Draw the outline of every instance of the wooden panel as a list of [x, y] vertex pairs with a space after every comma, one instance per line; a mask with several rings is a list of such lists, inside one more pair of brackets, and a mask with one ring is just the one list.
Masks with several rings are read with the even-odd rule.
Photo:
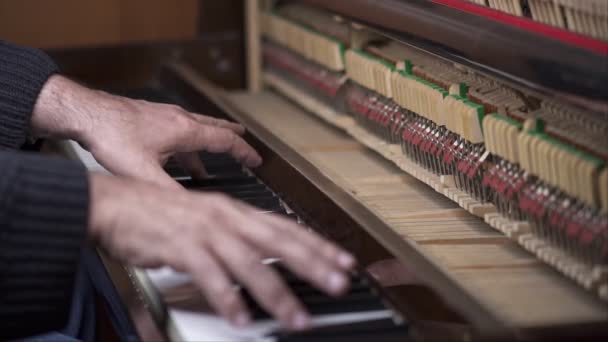
[[575, 285], [544, 265], [537, 265], [533, 267], [504, 269], [496, 268], [458, 270], [454, 272], [458, 279], [474, 292], [477, 297], [491, 307], [499, 315], [512, 324], [523, 327], [569, 325], [581, 322], [605, 322], [608, 317], [607, 308], [590, 296], [586, 296]]
[[165, 40], [182, 40], [196, 37], [199, 11], [199, 0], [164, 1], [160, 0], [55, 0], [51, 1], [39, 0], [0, 0], [0, 38], [20, 44], [44, 48], [51, 48], [113, 44], [138, 41]]
[[75, 45], [102, 44], [117, 42], [120, 37], [119, 12], [119, 0], [55, 0], [51, 1], [37, 0], [0, 0], [0, 37], [19, 44], [44, 48], [51, 47]]
[[175, 40], [192, 39], [196, 37], [199, 11], [199, 1], [195, 0], [179, 0], [175, 1], [157, 0], [129, 0], [120, 2], [121, 41], [129, 41], [168, 40]]

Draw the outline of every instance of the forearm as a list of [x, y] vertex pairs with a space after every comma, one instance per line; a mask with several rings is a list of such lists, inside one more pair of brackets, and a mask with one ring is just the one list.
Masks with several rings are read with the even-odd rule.
[[65, 323], [71, 301], [73, 285], [82, 245], [86, 238], [89, 200], [88, 177], [85, 169], [79, 165], [64, 160], [10, 152], [0, 152], [0, 335], [0, 339], [55, 329], [61, 329]]
[[0, 41], [0, 149], [17, 148], [25, 142], [29, 132], [31, 115], [37, 99], [40, 92], [49, 77], [57, 72], [58, 68], [48, 56], [39, 50], [19, 47]]

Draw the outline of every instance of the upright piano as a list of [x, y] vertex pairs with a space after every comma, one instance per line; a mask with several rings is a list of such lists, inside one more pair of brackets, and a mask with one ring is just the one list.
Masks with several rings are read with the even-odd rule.
[[[269, 267], [276, 267], [313, 314], [315, 327], [304, 333], [285, 332], [260, 308], [249, 300], [256, 322], [247, 329], [234, 329], [210, 312], [199, 291], [190, 284], [187, 276], [168, 269], [137, 270], [105, 257], [104, 262], [142, 339], [237, 341], [289, 341], [528, 340], [599, 339], [608, 337], [608, 2], [604, 0], [348, 0], [303, 0], [299, 1], [245, 0], [232, 9], [243, 19], [241, 25], [228, 33], [208, 35], [191, 42], [52, 52], [67, 73], [86, 82], [132, 98], [179, 104], [189, 110], [239, 121], [247, 128], [246, 138], [266, 160], [260, 169], [246, 170], [224, 155], [201, 155], [213, 177], [197, 183], [170, 161], [165, 168], [174, 178], [192, 191], [220, 191], [252, 204], [263, 213], [272, 212], [293, 217], [303, 228], [316, 230], [356, 254], [361, 268], [352, 274], [353, 287], [342, 299], [327, 298], [282, 268], [279, 261], [268, 260]], [[67, 141], [65, 148], [92, 169], [103, 171], [87, 152]], [[369, 275], [383, 266], [391, 271], [389, 285]]]

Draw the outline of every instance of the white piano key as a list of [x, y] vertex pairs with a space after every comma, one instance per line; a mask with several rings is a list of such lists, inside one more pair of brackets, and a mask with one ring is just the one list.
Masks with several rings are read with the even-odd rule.
[[97, 162], [91, 153], [80, 146], [80, 144], [75, 141], [71, 140], [61, 141], [61, 145], [65, 152], [66, 152], [75, 159], [81, 162], [89, 171], [107, 173], [105, 174], [110, 174], [110, 172]]
[[[279, 322], [272, 320], [257, 321], [246, 327], [242, 328], [237, 328], [233, 326], [228, 322], [217, 316], [210, 314], [204, 314], [199, 312], [171, 309], [169, 313], [174, 328], [173, 331], [178, 335], [173, 337], [179, 340], [190, 341], [273, 341], [276, 339], [269, 337], [264, 337], [280, 328]], [[380, 319], [391, 318], [393, 314], [388, 310], [379, 310], [359, 313], [347, 313], [317, 316], [313, 316], [311, 320], [313, 328], [335, 325], [362, 322]]]

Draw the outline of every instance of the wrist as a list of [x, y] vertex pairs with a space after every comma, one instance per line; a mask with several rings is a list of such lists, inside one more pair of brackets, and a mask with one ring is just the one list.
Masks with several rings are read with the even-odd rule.
[[32, 114], [31, 125], [32, 136], [36, 138], [48, 138], [71, 139], [87, 146], [93, 141], [93, 128], [96, 124], [97, 118], [103, 108], [97, 108], [102, 101], [100, 99], [105, 93], [87, 88], [60, 75], [53, 75], [46, 82], [38, 98]]

